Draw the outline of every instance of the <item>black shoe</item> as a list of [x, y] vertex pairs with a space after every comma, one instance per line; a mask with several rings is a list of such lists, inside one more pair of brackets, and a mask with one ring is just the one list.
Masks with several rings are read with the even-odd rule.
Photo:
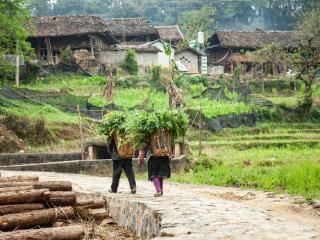
[[163, 195], [160, 191], [159, 193], [155, 193], [154, 196], [155, 197], [161, 197]]
[[132, 194], [136, 194], [137, 190], [136, 191], [136, 187], [134, 187], [132, 188], [130, 193]]
[[118, 193], [116, 192], [111, 189], [110, 188], [109, 193]]

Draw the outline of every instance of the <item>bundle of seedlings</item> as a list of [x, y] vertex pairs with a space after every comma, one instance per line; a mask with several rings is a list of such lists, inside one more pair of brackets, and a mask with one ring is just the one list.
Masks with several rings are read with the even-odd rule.
[[72, 191], [72, 184], [68, 181], [39, 181], [38, 176], [14, 176], [10, 177], [0, 177], [0, 239], [4, 240], [11, 239], [43, 239], [76, 240], [81, 239], [85, 236], [85, 231], [84, 227], [72, 222], [80, 217], [94, 219], [98, 221], [107, 218], [108, 214], [104, 208], [105, 204], [104, 199], [92, 199], [90, 202], [86, 196], [86, 202], [80, 201], [77, 197], [76, 193]]
[[154, 155], [159, 156], [172, 156], [172, 147], [175, 141], [186, 136], [189, 123], [188, 117], [184, 111], [180, 110], [168, 110], [166, 111], [153, 112], [139, 111], [129, 113], [114, 111], [106, 115], [98, 127], [99, 132], [110, 139], [114, 138], [117, 146], [119, 157], [132, 157], [136, 149], [144, 149], [148, 147], [152, 149]]
[[129, 158], [133, 156], [134, 152], [133, 144], [132, 143], [128, 137], [126, 130], [127, 119], [129, 118], [128, 114], [124, 112], [117, 111], [113, 111], [104, 116], [104, 117], [101, 123], [98, 127], [98, 131], [102, 134], [108, 137], [108, 141], [112, 141], [113, 138], [115, 142], [117, 147], [118, 153], [119, 156], [123, 158]]

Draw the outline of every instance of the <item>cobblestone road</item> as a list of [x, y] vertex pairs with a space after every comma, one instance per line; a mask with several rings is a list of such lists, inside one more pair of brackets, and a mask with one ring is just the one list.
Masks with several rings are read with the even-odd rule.
[[[165, 196], [158, 198], [153, 197], [153, 187], [150, 182], [142, 181], [138, 181], [138, 195], [130, 195], [126, 179], [121, 179], [120, 189], [120, 193], [116, 194], [112, 194], [112, 198], [122, 199], [134, 203], [143, 203], [154, 210], [161, 215], [161, 227], [158, 239], [269, 239], [320, 239], [320, 235], [319, 216], [309, 217], [314, 220], [308, 222], [305, 217], [302, 222], [297, 213], [296, 218], [281, 212], [282, 207], [285, 208], [286, 197], [281, 197], [273, 196], [269, 199], [267, 193], [248, 191], [239, 191], [226, 188], [220, 188], [179, 184], [173, 183], [165, 183]], [[11, 172], [1, 171], [2, 176], [28, 174], [28, 175], [35, 174], [40, 176], [40, 180], [71, 180], [76, 191], [87, 192], [94, 194], [104, 194], [110, 197], [107, 191], [111, 182], [110, 178], [87, 176], [71, 174], [22, 172]], [[267, 203], [260, 206], [259, 201], [262, 201], [262, 195], [265, 196]], [[245, 201], [255, 200], [252, 205], [246, 203]], [[229, 200], [224, 199], [227, 195]], [[281, 210], [276, 211], [277, 208]]]

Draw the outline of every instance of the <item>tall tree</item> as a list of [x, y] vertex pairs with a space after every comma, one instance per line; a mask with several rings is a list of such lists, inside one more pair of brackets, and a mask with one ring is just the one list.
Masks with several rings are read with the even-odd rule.
[[0, 66], [0, 71], [5, 74], [8, 64], [3, 61], [3, 55], [8, 54], [16, 54], [20, 55], [27, 54], [31, 51], [31, 45], [26, 41], [29, 32], [32, 27], [31, 20], [29, 14], [29, 12], [25, 9], [23, 0], [0, 0], [0, 56], [1, 61]]
[[301, 107], [305, 114], [309, 114], [311, 111], [313, 101], [312, 98], [312, 86], [320, 69], [320, 9], [315, 9], [305, 13], [302, 16], [302, 17], [297, 26], [299, 42], [300, 42], [299, 51], [293, 56], [295, 57], [294, 62], [297, 68], [298, 72], [297, 78], [303, 80], [305, 84], [305, 93], [304, 100]]
[[199, 10], [193, 10], [184, 12], [179, 16], [178, 23], [181, 28], [181, 30], [185, 33], [187, 41], [188, 40], [197, 39], [197, 33], [201, 31], [205, 33], [208, 38], [209, 34], [213, 31], [213, 27], [214, 19], [213, 17], [216, 12], [215, 8], [209, 7], [204, 7]]

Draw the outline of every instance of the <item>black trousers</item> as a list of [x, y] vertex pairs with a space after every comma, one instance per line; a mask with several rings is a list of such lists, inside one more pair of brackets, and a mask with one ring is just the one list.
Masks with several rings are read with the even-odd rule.
[[133, 173], [132, 159], [121, 159], [119, 160], [113, 160], [113, 172], [112, 183], [111, 188], [113, 192], [117, 192], [122, 171], [123, 169], [128, 179], [129, 183], [131, 189], [136, 188], [136, 184], [134, 172]]

